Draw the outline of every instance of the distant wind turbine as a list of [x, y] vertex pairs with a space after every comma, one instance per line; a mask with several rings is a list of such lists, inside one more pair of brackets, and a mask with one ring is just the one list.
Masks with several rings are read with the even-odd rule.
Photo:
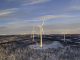
[[33, 25], [32, 34], [32, 41], [34, 41], [34, 27]]
[[65, 43], [66, 39], [66, 33], [65, 32], [61, 33], [63, 34], [63, 40]]
[[64, 42], [66, 41], [66, 37], [65, 39], [66, 35], [65, 33], [64, 36]]
[[[39, 30], [40, 40], [40, 48], [42, 48], [43, 44], [42, 45], [42, 40], [43, 36], [41, 35], [43, 35], [43, 31], [44, 19], [42, 20], [42, 24], [38, 26], [40, 31]], [[32, 34], [32, 41], [34, 41], [34, 27], [33, 25]]]
[[64, 43], [66, 40], [66, 34], [70, 33], [68, 32], [70, 31], [66, 31], [64, 34]]

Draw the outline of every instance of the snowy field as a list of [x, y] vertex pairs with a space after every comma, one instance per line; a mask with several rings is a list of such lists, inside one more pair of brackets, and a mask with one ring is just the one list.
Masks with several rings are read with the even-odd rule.
[[80, 47], [72, 46], [63, 46], [60, 42], [56, 41], [52, 42], [52, 43], [47, 45], [45, 44], [44, 43], [42, 48], [40, 48], [38, 44], [34, 44], [27, 46], [28, 45], [24, 46], [25, 45], [21, 46], [16, 44], [4, 45], [0, 46], [0, 60], [80, 60]]
[[[44, 40], [43, 42], [43, 46], [44, 47], [40, 48], [39, 43], [39, 41], [35, 43], [31, 44], [28, 44], [30, 41], [25, 38], [27, 36], [23, 37], [19, 37], [18, 39], [16, 38], [13, 39], [17, 40], [15, 39], [19, 40], [19, 41], [9, 43], [3, 44], [0, 45], [0, 60], [80, 60], [80, 47], [79, 43], [76, 42], [79, 42], [79, 38], [74, 37], [74, 38], [72, 36], [73, 41], [74, 40], [73, 43], [71, 39], [68, 39], [69, 37], [66, 38], [67, 41], [65, 42], [70, 43], [66, 45], [63, 41], [62, 43], [63, 38], [61, 41], [56, 39], [57, 40], [52, 39], [54, 40]], [[8, 38], [7, 39], [5, 38], [1, 37], [5, 40], [5, 39], [7, 40], [10, 39], [9, 42], [11, 40], [12, 42], [12, 39]], [[62, 37], [58, 37], [59, 39]], [[25, 40], [20, 40], [22, 39], [23, 39]], [[50, 36], [49, 38], [51, 38]]]

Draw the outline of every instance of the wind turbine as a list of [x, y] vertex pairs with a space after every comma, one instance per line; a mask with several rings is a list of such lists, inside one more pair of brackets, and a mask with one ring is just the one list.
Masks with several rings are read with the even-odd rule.
[[43, 35], [42, 37], [43, 33], [43, 29], [44, 21], [44, 18], [40, 27], [39, 25], [40, 31], [40, 46], [42, 49], [43, 44], [42, 46], [42, 41]]
[[64, 43], [66, 40], [66, 34], [64, 32]]
[[[39, 27], [39, 31], [40, 39], [40, 48], [42, 48], [43, 44], [42, 45], [42, 40], [43, 36], [41, 35], [43, 35], [43, 31], [44, 19], [42, 20], [42, 24], [37, 27]], [[34, 27], [33, 25], [32, 34], [32, 41], [34, 41]]]
[[70, 33], [69, 32], [68, 30], [65, 32], [64, 32], [63, 36], [64, 34], [64, 39], [63, 39], [65, 43], [66, 39], [66, 34]]
[[65, 43], [66, 39], [66, 33], [64, 32], [62, 33], [63, 37], [63, 40]]
[[32, 34], [32, 41], [34, 41], [34, 27], [33, 25]]

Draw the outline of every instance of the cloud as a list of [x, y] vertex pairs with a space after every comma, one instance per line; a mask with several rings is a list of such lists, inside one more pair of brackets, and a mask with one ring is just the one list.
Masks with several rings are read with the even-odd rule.
[[59, 34], [66, 33], [69, 34], [67, 33], [72, 34], [79, 34], [80, 32], [80, 28], [79, 27], [80, 23], [75, 23], [71, 24], [58, 24], [48, 25], [44, 26], [44, 33], [49, 34]]
[[32, 23], [27, 21], [13, 21], [15, 22], [10, 22], [5, 25], [1, 26], [0, 27], [0, 34], [6, 34], [10, 35], [17, 34], [22, 34], [26, 33], [27, 34], [31, 34], [32, 33], [32, 29], [35, 24], [36, 23]]
[[[67, 24], [69, 25], [65, 24], [58, 24], [54, 25], [56, 24], [50, 25], [48, 25], [44, 26], [44, 33], [47, 34], [53, 34], [51, 33], [56, 34], [69, 33], [71, 34], [80, 33], [79, 23], [75, 23], [77, 24]], [[32, 26], [28, 26], [27, 23], [23, 22], [25, 23], [18, 22], [16, 23], [10, 24], [6, 26], [1, 26], [0, 29], [0, 34], [22, 34], [26, 33], [27, 34], [31, 34], [32, 32]], [[37, 32], [34, 32], [39, 34], [39, 28], [37, 27], [35, 27], [35, 31]]]
[[52, 0], [29, 0], [29, 3], [28, 0], [25, 0], [23, 5], [32, 5], [36, 4], [43, 3], [50, 1]]
[[69, 10], [80, 11], [80, 6], [73, 6], [69, 8], [71, 9]]
[[17, 3], [19, 5], [32, 5], [42, 3], [44, 3], [52, 0], [5, 0], [2, 2], [5, 2], [9, 4], [10, 3], [15, 3], [13, 4]]
[[67, 9], [69, 11], [80, 11], [80, 0], [71, 0], [71, 1]]
[[80, 6], [71, 6], [66, 10], [69, 11], [80, 11]]
[[39, 20], [47, 20], [54, 19], [65, 18], [69, 18], [74, 17], [76, 16], [66, 15], [43, 15], [45, 16], [40, 16], [37, 18], [34, 19]]
[[8, 9], [2, 10], [0, 12], [0, 16], [5, 16], [13, 13], [18, 9], [16, 8], [12, 8]]
[[[32, 28], [33, 26], [36, 26], [35, 32], [36, 31], [36, 33], [39, 33], [39, 28], [37, 27], [39, 25], [39, 23], [41, 23], [40, 21], [44, 19], [44, 20], [49, 20], [52, 19], [53, 20], [54, 19], [55, 20], [55, 19], [65, 18], [66, 20], [63, 20], [66, 21], [67, 20], [66, 18], [73, 18], [74, 19], [73, 17], [76, 17], [76, 16], [72, 16], [72, 15], [43, 15], [44, 16], [34, 17], [34, 18], [32, 18], [31, 20], [25, 20], [24, 19], [23, 20], [19, 18], [19, 19], [17, 19], [13, 21], [9, 21], [9, 23], [6, 24], [5, 26], [0, 26], [0, 34], [23, 34], [23, 33], [30, 34], [32, 32]], [[68, 22], [72, 22], [70, 24], [67, 24], [67, 23], [66, 24], [61, 20], [61, 22], [63, 22], [63, 23], [61, 23], [59, 22], [59, 23], [54, 23], [54, 24], [50, 25], [49, 26], [47, 25], [46, 26], [44, 25], [44, 33], [46, 33], [46, 34], [54, 33], [57, 34], [57, 33], [63, 33], [64, 30], [64, 34], [65, 32], [74, 33], [75, 32], [75, 33], [79, 33], [79, 30], [80, 30], [79, 27], [80, 26], [80, 23], [77, 23], [75, 24], [75, 23], [72, 23], [73, 20], [71, 21], [68, 20]], [[70, 20], [72, 20], [70, 19]], [[51, 23], [49, 22], [51, 24]], [[76, 19], [75, 19], [76, 20]], [[75, 21], [76, 22], [76, 21]], [[53, 23], [53, 22], [52, 22]]]

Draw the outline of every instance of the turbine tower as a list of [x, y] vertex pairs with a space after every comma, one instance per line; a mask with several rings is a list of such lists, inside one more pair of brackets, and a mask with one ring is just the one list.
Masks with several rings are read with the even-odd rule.
[[[41, 49], [43, 45], [42, 44], [42, 40], [43, 36], [41, 35], [43, 35], [43, 31], [44, 19], [42, 20], [42, 24], [37, 27], [39, 27], [39, 31], [40, 39], [40, 47]], [[34, 27], [33, 25], [32, 34], [32, 41], [34, 41]]]
[[34, 41], [34, 27], [33, 25], [32, 34], [32, 41]]
[[65, 43], [66, 39], [66, 34], [70, 33], [68, 32], [70, 31], [66, 31], [64, 34], [64, 39], [63, 39]]
[[64, 43], [66, 40], [65, 36], [66, 37], [64, 32]]
[[63, 38], [64, 43], [66, 40], [66, 33], [64, 32], [62, 32]]
[[43, 33], [43, 29], [44, 21], [44, 18], [40, 27], [39, 25], [40, 31], [40, 46], [42, 49], [43, 44], [42, 46], [42, 41], [43, 35], [42, 37]]

